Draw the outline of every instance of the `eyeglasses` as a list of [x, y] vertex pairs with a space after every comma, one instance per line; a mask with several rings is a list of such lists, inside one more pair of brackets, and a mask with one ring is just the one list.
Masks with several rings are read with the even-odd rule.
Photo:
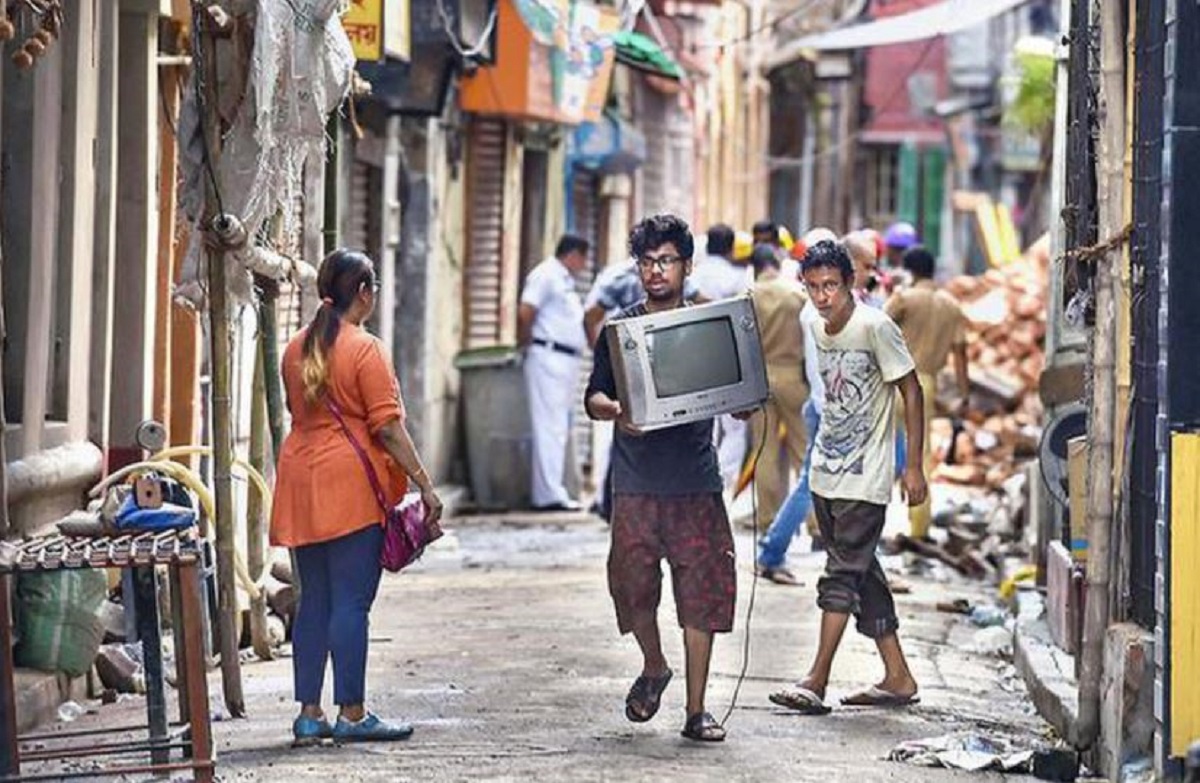
[[658, 256], [645, 255], [637, 258], [637, 264], [640, 270], [647, 271], [656, 266], [663, 272], [669, 267], [683, 262], [683, 258], [679, 256], [668, 255]]
[[843, 287], [843, 283], [834, 281], [828, 281], [821, 284], [816, 285], [805, 282], [805, 288], [810, 295], [815, 296], [820, 293], [826, 296], [831, 296], [839, 291]]

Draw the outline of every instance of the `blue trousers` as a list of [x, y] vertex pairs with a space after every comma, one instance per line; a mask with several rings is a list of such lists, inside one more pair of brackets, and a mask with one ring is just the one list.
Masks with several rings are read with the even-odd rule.
[[758, 564], [766, 568], [777, 568], [783, 565], [788, 547], [798, 528], [808, 515], [812, 504], [809, 482], [811, 456], [821, 418], [811, 400], [804, 404], [803, 412], [807, 434], [806, 456], [800, 471], [799, 482], [780, 509], [760, 542]]
[[301, 593], [293, 630], [293, 655], [295, 699], [302, 704], [320, 704], [327, 660], [332, 656], [334, 674], [334, 702], [340, 706], [364, 704], [368, 635], [368, 615], [376, 595], [381, 575], [380, 557], [384, 533], [381, 525], [373, 524], [356, 532], [325, 542], [298, 547], [293, 550], [301, 584]]

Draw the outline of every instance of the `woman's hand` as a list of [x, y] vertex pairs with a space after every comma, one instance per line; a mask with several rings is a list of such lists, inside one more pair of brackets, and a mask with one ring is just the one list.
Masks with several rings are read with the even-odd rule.
[[443, 513], [443, 503], [432, 486], [421, 490], [421, 499], [427, 510], [425, 523], [431, 535], [431, 538], [437, 538], [441, 533], [440, 525], [439, 523]]

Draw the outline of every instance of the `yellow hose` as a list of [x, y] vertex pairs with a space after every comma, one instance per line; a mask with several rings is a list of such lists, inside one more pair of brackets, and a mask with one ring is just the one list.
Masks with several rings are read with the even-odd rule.
[[[92, 497], [98, 497], [107, 489], [133, 474], [143, 471], [158, 471], [166, 474], [197, 494], [202, 511], [209, 520], [215, 520], [215, 505], [211, 493], [196, 473], [181, 464], [169, 461], [172, 457], [190, 454], [211, 454], [211, 448], [199, 446], [181, 446], [166, 450], [155, 455], [149, 460], [128, 465], [104, 478], [88, 493]], [[235, 542], [234, 553], [235, 576], [252, 600], [260, 599], [267, 572], [266, 562], [257, 580], [250, 575], [244, 555]], [[264, 503], [264, 512], [268, 512], [271, 499], [270, 491], [262, 475], [245, 461], [239, 458], [233, 463], [244, 469], [251, 482], [262, 495]]]

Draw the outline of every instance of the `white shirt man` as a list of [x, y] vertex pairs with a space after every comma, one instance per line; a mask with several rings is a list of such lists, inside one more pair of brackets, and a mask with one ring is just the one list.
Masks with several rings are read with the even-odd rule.
[[559, 241], [555, 254], [532, 269], [525, 281], [518, 314], [518, 336], [520, 344], [527, 347], [524, 367], [533, 433], [533, 458], [530, 502], [536, 510], [574, 510], [580, 506], [568, 496], [564, 481], [565, 459], [570, 436], [575, 394], [579, 383], [579, 361], [586, 343], [583, 321], [583, 302], [576, 288], [574, 275], [586, 268], [589, 243], [578, 236], [564, 235]]

